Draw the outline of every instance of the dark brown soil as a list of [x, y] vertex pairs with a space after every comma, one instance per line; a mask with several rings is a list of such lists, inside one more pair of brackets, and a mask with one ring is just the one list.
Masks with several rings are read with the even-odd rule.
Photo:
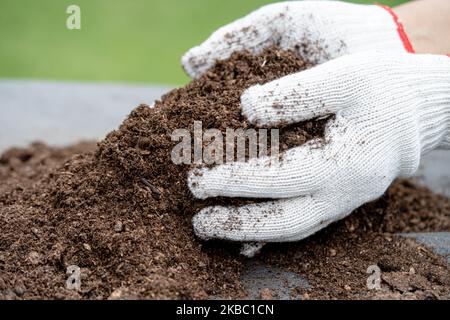
[[[250, 125], [240, 115], [239, 98], [243, 90], [252, 84], [261, 83], [310, 67], [294, 53], [271, 49], [256, 57], [243, 53], [237, 53], [185, 87], [170, 92], [152, 108], [142, 105], [134, 110], [118, 130], [111, 133], [96, 148], [88, 144], [62, 149], [49, 148], [38, 144], [26, 149], [15, 149], [4, 154], [0, 159], [0, 298], [79, 298], [90, 299], [143, 298], [174, 299], [185, 298], [204, 299], [211, 295], [235, 298], [244, 296], [239, 280], [244, 260], [238, 253], [238, 245], [218, 242], [203, 243], [194, 238], [190, 220], [200, 207], [217, 202], [228, 204], [234, 201], [223, 199], [200, 202], [193, 199], [186, 186], [186, 174], [190, 166], [173, 164], [170, 157], [172, 147], [171, 134], [174, 129], [185, 128], [192, 130], [193, 120], [202, 120], [204, 129], [246, 128]], [[300, 243], [269, 245], [257, 259], [298, 272], [309, 280], [312, 289], [297, 292], [304, 298], [441, 298], [448, 295], [450, 286], [449, 267], [442, 258], [414, 242], [395, 238], [393, 232], [450, 230], [450, 200], [405, 181], [399, 181], [394, 184], [383, 198], [358, 210], [348, 218]], [[312, 138], [322, 136], [325, 119], [283, 128], [279, 134], [283, 149], [299, 145]], [[380, 293], [366, 289], [367, 267], [376, 263], [383, 271], [383, 289]], [[80, 292], [66, 289], [66, 268], [71, 265], [81, 266], [82, 284]]]

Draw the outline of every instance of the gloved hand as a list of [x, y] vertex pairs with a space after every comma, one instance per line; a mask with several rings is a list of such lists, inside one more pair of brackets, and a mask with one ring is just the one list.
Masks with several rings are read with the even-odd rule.
[[446, 56], [367, 52], [342, 57], [302, 72], [262, 85], [251, 87], [241, 97], [242, 112], [254, 123], [275, 125], [281, 122], [293, 123], [334, 113], [336, 118], [328, 122], [323, 141], [317, 140], [287, 151], [280, 162], [270, 162], [270, 158], [256, 158], [246, 162], [237, 162], [210, 168], [195, 169], [189, 175], [188, 184], [193, 194], [200, 199], [217, 196], [234, 197], [270, 198], [278, 200], [243, 206], [239, 208], [207, 207], [193, 217], [194, 232], [203, 239], [217, 238], [240, 241], [275, 242], [300, 240], [344, 217], [363, 204], [381, 196], [396, 177], [413, 175], [418, 168], [421, 156], [427, 152], [438, 147], [450, 148], [450, 58]]
[[217, 59], [226, 59], [234, 52], [246, 49], [253, 53], [259, 53], [265, 48], [276, 45], [284, 49], [294, 49], [304, 58], [316, 64], [321, 63], [346, 54], [356, 53], [362, 51], [386, 50], [393, 51], [413, 51], [401, 25], [393, 12], [389, 8], [375, 5], [362, 5], [352, 4], [335, 1], [292, 1], [276, 3], [262, 7], [247, 16], [221, 28], [214, 33], [200, 46], [192, 48], [182, 59], [182, 63], [186, 71], [190, 76], [195, 77], [212, 67]]

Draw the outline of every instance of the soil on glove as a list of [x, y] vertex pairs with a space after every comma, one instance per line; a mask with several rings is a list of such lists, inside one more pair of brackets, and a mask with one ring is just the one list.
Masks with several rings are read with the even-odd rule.
[[[111, 133], [96, 146], [88, 143], [59, 149], [36, 144], [24, 149], [14, 148], [0, 157], [0, 298], [15, 299], [57, 298], [70, 299], [205, 299], [211, 296], [227, 298], [246, 297], [239, 280], [246, 260], [238, 254], [240, 245], [220, 242], [201, 242], [192, 234], [191, 217], [203, 206], [213, 204], [237, 204], [233, 199], [213, 199], [201, 202], [194, 200], [186, 186], [186, 174], [192, 165], [175, 165], [171, 160], [171, 150], [178, 143], [171, 141], [172, 130], [186, 128], [192, 132], [194, 120], [202, 121], [204, 129], [248, 128], [252, 126], [240, 115], [239, 96], [247, 87], [302, 70], [311, 66], [295, 53], [272, 48], [255, 57], [246, 52], [237, 53], [185, 87], [171, 91], [152, 108], [142, 105], [134, 109], [118, 130]], [[446, 298], [450, 290], [449, 267], [444, 259], [427, 248], [412, 241], [395, 237], [392, 233], [414, 231], [450, 231], [450, 201], [408, 181], [396, 181], [382, 198], [357, 210], [349, 217], [298, 243], [268, 245], [256, 259], [297, 272], [309, 281], [310, 289], [293, 288], [299, 298]], [[281, 128], [280, 134], [281, 150], [300, 145], [310, 139], [323, 136], [326, 119]], [[367, 267], [378, 264], [382, 272], [382, 291], [367, 290]], [[67, 268], [73, 265], [81, 267], [81, 291], [66, 289]], [[276, 292], [270, 291], [275, 299]]]

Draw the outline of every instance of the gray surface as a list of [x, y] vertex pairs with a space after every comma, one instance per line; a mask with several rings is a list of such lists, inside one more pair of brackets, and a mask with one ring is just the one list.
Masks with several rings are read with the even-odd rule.
[[436, 253], [441, 255], [446, 258], [450, 265], [450, 232], [431, 232], [429, 233], [415, 233], [399, 234], [404, 237], [412, 238], [434, 250]]
[[423, 159], [421, 167], [418, 173], [418, 181], [422, 184], [428, 187], [435, 192], [441, 193], [450, 197], [450, 150], [436, 150], [426, 155]]
[[261, 299], [261, 291], [264, 289], [269, 289], [274, 299], [285, 300], [294, 300], [299, 298], [294, 289], [308, 289], [309, 287], [308, 281], [297, 274], [280, 268], [270, 267], [255, 263], [250, 261], [246, 266], [246, 269], [241, 278], [241, 282], [248, 294], [247, 299]]
[[35, 140], [42, 140], [53, 145], [62, 145], [75, 142], [82, 139], [94, 139], [101, 138], [110, 131], [116, 128], [133, 108], [141, 103], [151, 104], [170, 88], [165, 87], [137, 85], [106, 84], [40, 81], [0, 80], [0, 152], [9, 146], [24, 146]]

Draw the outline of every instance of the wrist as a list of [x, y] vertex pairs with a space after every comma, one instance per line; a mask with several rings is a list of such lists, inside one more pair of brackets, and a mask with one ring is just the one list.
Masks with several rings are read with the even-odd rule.
[[420, 1], [412, 1], [399, 6], [392, 9], [398, 17], [401, 22], [408, 37], [414, 48], [417, 53], [446, 54], [450, 53], [450, 37], [448, 37], [448, 31], [450, 27], [450, 1], [446, 0], [422, 0]]
[[393, 10], [393, 9], [386, 5], [382, 5], [380, 4], [379, 6], [388, 12], [390, 16], [391, 16], [396, 27], [399, 39], [402, 43], [406, 51], [410, 53], [414, 53], [416, 52], [414, 48], [413, 44], [410, 38], [406, 32], [405, 28], [399, 16], [396, 11]]

